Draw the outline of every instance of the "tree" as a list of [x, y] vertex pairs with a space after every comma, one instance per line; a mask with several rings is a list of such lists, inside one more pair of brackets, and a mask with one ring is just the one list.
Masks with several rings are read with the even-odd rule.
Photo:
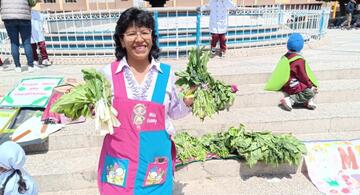
[[148, 1], [152, 7], [164, 7], [164, 6], [166, 2], [167, 1], [169, 0], [146, 0], [144, 1]]

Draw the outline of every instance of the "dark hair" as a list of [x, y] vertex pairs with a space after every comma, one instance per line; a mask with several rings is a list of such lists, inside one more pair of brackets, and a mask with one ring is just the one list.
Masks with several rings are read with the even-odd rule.
[[160, 49], [157, 44], [158, 37], [157, 36], [155, 30], [155, 21], [151, 14], [149, 12], [136, 8], [130, 8], [126, 10], [120, 15], [120, 16], [117, 22], [117, 24], [115, 28], [115, 32], [113, 36], [113, 40], [115, 41], [115, 55], [117, 59], [117, 60], [121, 60], [123, 57], [127, 55], [126, 49], [122, 47], [120, 40], [121, 39], [123, 39], [123, 35], [129, 26], [134, 25], [137, 27], [146, 27], [152, 30], [152, 40], [153, 44], [151, 50], [150, 49], [149, 61], [151, 61], [152, 57], [156, 59], [158, 59], [160, 54]]
[[22, 172], [21, 171], [17, 169], [18, 170], [14, 170], [13, 173], [10, 174], [6, 179], [3, 185], [1, 186], [0, 191], [0, 195], [4, 195], [6, 186], [10, 179], [16, 174], [18, 174], [20, 178], [18, 182], [19, 187], [18, 188], [18, 192], [21, 194], [23, 194], [28, 190], [26, 185], [25, 181], [22, 176]]

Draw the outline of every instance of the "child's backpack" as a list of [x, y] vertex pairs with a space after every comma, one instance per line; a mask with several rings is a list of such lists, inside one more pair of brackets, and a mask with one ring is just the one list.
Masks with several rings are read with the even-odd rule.
[[[282, 56], [271, 75], [270, 78], [266, 84], [265, 89], [265, 90], [272, 91], [277, 91], [281, 90], [283, 86], [287, 83], [290, 77], [290, 64], [295, 61], [299, 59], [303, 59], [303, 57], [299, 55], [298, 55], [294, 57], [290, 59], [289, 60], [286, 56]], [[314, 75], [310, 68], [310, 67], [306, 61], [305, 62], [305, 66], [306, 72], [308, 76], [312, 83], [316, 86], [318, 86], [318, 81], [316, 80]]]

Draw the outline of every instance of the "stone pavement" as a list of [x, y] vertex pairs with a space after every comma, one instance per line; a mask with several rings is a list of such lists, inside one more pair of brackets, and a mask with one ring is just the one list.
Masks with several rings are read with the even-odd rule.
[[[230, 112], [224, 112], [203, 123], [190, 115], [183, 119], [174, 122], [175, 128], [179, 131], [188, 131], [195, 136], [210, 132], [222, 131], [230, 126], [236, 126], [240, 123], [244, 123], [249, 129], [258, 130], [271, 130], [277, 132], [292, 132], [301, 140], [351, 139], [360, 138], [360, 86], [359, 82], [360, 78], [360, 31], [329, 30], [327, 37], [321, 41], [307, 44], [303, 53], [320, 81], [320, 91], [317, 98], [318, 108], [314, 112], [303, 109], [297, 109], [290, 112], [286, 112], [277, 107], [281, 93], [266, 92], [262, 90], [264, 83], [280, 57], [287, 50], [283, 47], [272, 49], [249, 49], [245, 51], [231, 50], [225, 59], [214, 58], [209, 63], [209, 70], [214, 76], [227, 82], [237, 84], [240, 90], [235, 104]], [[94, 124], [91, 119], [82, 124], [70, 125], [51, 136], [44, 146], [47, 151], [39, 154], [28, 155], [26, 168], [35, 178], [39, 183], [41, 194], [97, 194], [96, 183], [96, 168], [98, 155], [103, 136], [94, 130]], [[284, 167], [280, 170], [274, 169], [261, 165], [252, 169], [245, 169], [243, 161], [227, 160], [222, 160], [191, 164], [177, 171], [174, 194], [208, 194], [212, 195], [233, 194], [320, 194], [306, 177], [306, 170], [301, 167]], [[0, 95], [4, 95], [8, 91], [22, 78], [37, 76], [59, 76], [81, 78], [81, 69], [102, 66], [94, 61], [94, 65], [67, 65], [57, 64], [39, 70], [33, 73], [26, 72], [20, 73], [15, 73], [12, 67], [0, 72]], [[162, 59], [167, 63], [172, 64], [175, 70], [183, 69], [186, 65], [187, 59], [172, 60], [168, 59]], [[268, 175], [262, 177], [257, 175]]]

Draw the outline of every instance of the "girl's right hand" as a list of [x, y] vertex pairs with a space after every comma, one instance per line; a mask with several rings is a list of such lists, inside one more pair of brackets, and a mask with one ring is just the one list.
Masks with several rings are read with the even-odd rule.
[[192, 95], [185, 95], [183, 98], [183, 100], [186, 106], [191, 107], [194, 101], [194, 92], [197, 90], [198, 86], [192, 86], [187, 93]]

